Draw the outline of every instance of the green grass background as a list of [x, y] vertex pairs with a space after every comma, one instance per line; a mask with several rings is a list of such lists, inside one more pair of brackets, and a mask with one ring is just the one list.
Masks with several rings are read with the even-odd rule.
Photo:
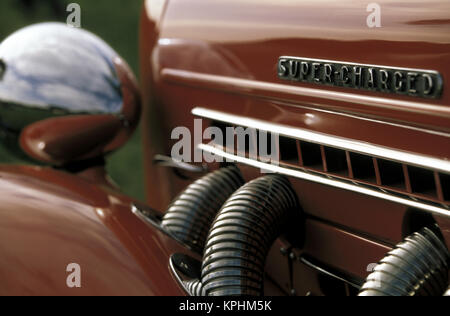
[[[99, 36], [108, 43], [127, 61], [138, 76], [138, 36], [139, 16], [143, 0], [75, 0], [69, 1], [57, 0], [64, 9], [68, 3], [75, 2], [81, 6], [81, 20], [82, 28], [91, 31]], [[139, 128], [125, 146], [107, 157], [107, 170], [115, 182], [121, 187], [123, 192], [137, 199], [144, 200], [143, 165], [140, 131]], [[49, 0], [35, 0], [35, 5], [33, 9], [25, 9], [18, 0], [0, 0], [0, 41], [16, 30], [28, 25], [41, 22], [52, 21], [66, 22], [68, 12], [55, 13]], [[0, 163], [25, 163], [9, 153], [0, 145]]]

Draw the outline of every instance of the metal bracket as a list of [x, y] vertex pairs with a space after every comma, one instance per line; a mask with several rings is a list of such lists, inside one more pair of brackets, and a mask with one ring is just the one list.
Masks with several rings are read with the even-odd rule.
[[175, 277], [182, 288], [191, 296], [202, 296], [205, 294], [202, 292], [200, 280], [201, 276], [201, 262], [187, 255], [178, 253], [171, 255], [169, 263], [170, 268]]
[[192, 178], [184, 174], [184, 172], [192, 173], [197, 174], [203, 174], [208, 172], [208, 169], [206, 165], [202, 165], [200, 166], [191, 164], [176, 160], [170, 157], [164, 155], [156, 154], [153, 159], [153, 164], [164, 167], [172, 168], [177, 176], [181, 178], [187, 180]]

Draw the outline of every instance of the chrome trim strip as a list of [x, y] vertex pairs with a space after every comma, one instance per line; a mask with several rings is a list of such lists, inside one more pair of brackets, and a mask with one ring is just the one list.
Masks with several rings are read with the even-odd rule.
[[251, 118], [244, 117], [198, 107], [192, 110], [193, 115], [236, 125], [253, 128], [260, 130], [271, 132], [301, 140], [328, 146], [381, 158], [395, 161], [442, 172], [450, 174], [450, 161], [442, 160], [427, 156], [401, 151], [395, 150], [385, 147], [357, 141], [340, 137], [328, 135], [316, 132], [284, 125], [275, 124]]
[[155, 211], [151, 209], [144, 210], [140, 207], [135, 204], [132, 204], [131, 212], [143, 221], [150, 224], [151, 225], [161, 231], [166, 232], [162, 229], [161, 224], [161, 218], [158, 218]]
[[289, 169], [275, 165], [269, 164], [243, 157], [227, 153], [222, 150], [206, 144], [201, 144], [197, 147], [202, 150], [229, 160], [233, 161], [271, 172], [293, 177], [337, 188], [354, 192], [404, 205], [419, 209], [432, 213], [449, 217], [450, 215], [450, 210], [436, 206], [430, 205], [424, 203], [411, 200], [401, 197], [395, 196], [391, 194], [360, 186], [340, 181], [326, 177], [312, 174], [297, 170]]
[[138, 205], [135, 203], [131, 205], [131, 212], [138, 218], [145, 223], [149, 225], [173, 239], [188, 249], [192, 251], [191, 247], [179, 240], [180, 239], [165, 228], [165, 227], [161, 225], [162, 219], [160, 217], [158, 212], [150, 208], [143, 205]]
[[178, 283], [182, 288], [185, 292], [187, 294], [190, 296], [194, 296], [190, 293], [188, 288], [185, 282], [181, 277], [174, 265], [172, 255], [169, 259], [169, 266], [170, 270]]
[[344, 277], [342, 277], [324, 268], [323, 268], [316, 264], [312, 262], [303, 256], [299, 258], [300, 262], [313, 269], [316, 270], [321, 273], [340, 281], [345, 283], [353, 287], [358, 290], [360, 290], [362, 284], [358, 284]]
[[[169, 266], [170, 270], [178, 283], [189, 296], [199, 296], [198, 293], [192, 292], [189, 286], [189, 284], [195, 284], [193, 283], [199, 284], [200, 280], [198, 279], [194, 279], [184, 274], [184, 272], [180, 270], [177, 266], [175, 257], [180, 256], [184, 257], [189, 260], [187, 261], [197, 260], [187, 255], [183, 254], [176, 253], [178, 254], [172, 254], [169, 259]], [[183, 264], [187, 265], [185, 268], [191, 269], [194, 267], [189, 266], [188, 267], [188, 262]], [[198, 274], [202, 273], [201, 272], [199, 268]], [[201, 262], [199, 262], [200, 267], [201, 267]]]

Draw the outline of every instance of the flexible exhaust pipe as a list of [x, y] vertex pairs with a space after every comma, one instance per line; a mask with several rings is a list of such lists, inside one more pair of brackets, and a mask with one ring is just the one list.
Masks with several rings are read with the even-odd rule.
[[444, 294], [448, 288], [448, 273], [450, 256], [448, 251], [444, 244], [436, 235], [433, 231], [428, 228], [423, 229], [411, 235], [398, 245], [383, 258], [366, 280], [360, 291], [359, 296], [436, 296], [449, 295], [450, 293]]
[[180, 241], [199, 254], [203, 253], [208, 232], [217, 213], [223, 204], [231, 195], [235, 191], [245, 183], [237, 166], [230, 166], [218, 170], [207, 175], [199, 179], [190, 185], [180, 194], [176, 197], [169, 207], [162, 220], [161, 225], [176, 237]]
[[201, 272], [201, 280], [190, 283], [188, 287], [192, 295], [205, 296], [263, 296], [264, 270], [267, 256], [272, 244], [299, 210], [299, 206], [296, 195], [285, 177], [277, 175], [268, 175], [255, 180], [248, 183], [235, 192], [224, 204], [213, 223], [208, 236], [204, 253]]

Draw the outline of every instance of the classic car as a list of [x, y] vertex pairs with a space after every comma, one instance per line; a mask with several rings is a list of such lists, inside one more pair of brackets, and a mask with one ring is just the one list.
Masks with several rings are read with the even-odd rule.
[[[287, 0], [145, 0], [140, 19], [140, 85], [125, 61], [100, 38], [82, 29], [56, 23], [36, 24], [17, 31], [0, 43], [0, 134], [2, 145], [15, 154], [40, 164], [0, 166], [0, 295], [162, 295], [181, 296], [440, 296], [449, 295], [450, 191], [450, 3], [446, 0], [420, 1]], [[107, 155], [125, 144], [141, 119], [146, 183], [145, 204], [125, 195], [110, 179], [104, 167]]]

